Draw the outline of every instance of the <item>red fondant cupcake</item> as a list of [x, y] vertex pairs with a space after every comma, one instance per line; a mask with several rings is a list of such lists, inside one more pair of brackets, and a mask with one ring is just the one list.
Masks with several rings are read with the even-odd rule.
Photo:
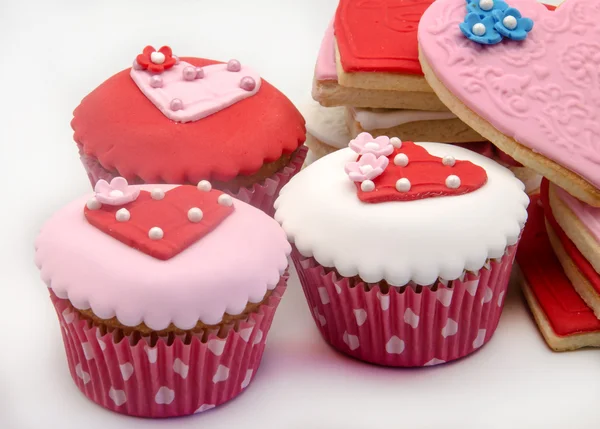
[[272, 203], [279, 190], [300, 168], [305, 156], [305, 130], [303, 118], [289, 100], [251, 68], [233, 59], [225, 64], [202, 58], [177, 58], [167, 46], [156, 50], [148, 45], [135, 59], [132, 67], [114, 75], [85, 97], [76, 109], [71, 123], [83, 162], [93, 186], [99, 180], [122, 176], [132, 184], [149, 183], [195, 184], [202, 180], [210, 180], [215, 187], [272, 214]]
[[489, 341], [497, 327], [519, 237], [526, 220], [528, 199], [521, 182], [508, 170], [488, 158], [454, 145], [402, 142], [398, 138], [376, 137], [363, 133], [350, 142], [350, 147], [328, 155], [305, 168], [283, 188], [275, 204], [275, 217], [282, 225], [293, 245], [292, 256], [315, 322], [326, 341], [343, 352], [366, 361], [389, 366], [419, 366], [443, 363], [468, 355]]

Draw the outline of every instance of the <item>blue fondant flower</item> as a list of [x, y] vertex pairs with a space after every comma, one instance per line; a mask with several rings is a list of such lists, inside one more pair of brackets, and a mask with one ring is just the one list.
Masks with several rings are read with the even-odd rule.
[[489, 45], [498, 43], [502, 40], [502, 36], [497, 32], [494, 26], [495, 22], [493, 16], [488, 16], [481, 18], [478, 14], [473, 12], [474, 13], [468, 13], [463, 23], [459, 24], [459, 27], [463, 34], [469, 39], [477, 43]]
[[496, 22], [494, 26], [495, 30], [504, 37], [518, 41], [523, 40], [527, 37], [527, 33], [533, 28], [533, 21], [529, 18], [523, 18], [520, 12], [515, 8], [509, 8], [503, 11], [499, 10], [493, 12], [493, 17]]
[[494, 11], [503, 11], [507, 9], [509, 5], [505, 2], [500, 0], [467, 0], [467, 13], [476, 13], [482, 18], [492, 15]]

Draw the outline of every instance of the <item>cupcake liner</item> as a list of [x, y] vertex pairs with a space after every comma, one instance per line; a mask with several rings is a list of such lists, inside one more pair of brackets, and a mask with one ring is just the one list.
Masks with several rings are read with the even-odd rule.
[[[233, 197], [260, 209], [264, 212], [272, 217], [275, 211], [273, 206], [281, 188], [298, 172], [300, 171], [306, 157], [308, 149], [302, 144], [296, 151], [286, 166], [278, 172], [262, 181], [249, 187], [245, 187], [234, 190], [229, 189], [225, 186], [218, 187], [218, 189], [229, 194]], [[106, 170], [98, 161], [96, 158], [85, 154], [79, 144], [80, 158], [93, 188], [100, 178], [109, 182], [116, 176], [118, 176], [118, 172]], [[129, 184], [141, 184], [145, 182], [140, 180], [136, 180]]]
[[440, 281], [432, 287], [424, 287], [413, 285], [397, 288], [381, 284], [365, 284], [354, 278], [344, 278], [318, 264], [314, 258], [304, 258], [294, 247], [292, 256], [314, 320], [324, 339], [335, 348], [360, 360], [387, 366], [408, 367], [436, 365], [463, 357], [477, 350], [490, 340], [498, 324], [503, 305], [517, 245], [508, 248], [501, 260], [491, 260], [477, 273], [466, 272], [463, 278], [449, 282]]
[[102, 333], [100, 329], [86, 320], [81, 319], [68, 300], [58, 298], [51, 291], [51, 297], [59, 319], [69, 367], [74, 382], [89, 399], [104, 407], [116, 412], [134, 416], [158, 418], [188, 415], [205, 411], [232, 399], [243, 391], [255, 376], [264, 350], [267, 334], [277, 307], [286, 288], [287, 273], [280, 280], [267, 302], [228, 332], [224, 339], [212, 332], [204, 342], [199, 336], [167, 338], [160, 338], [152, 343], [144, 337], [136, 341], [133, 336], [127, 336], [116, 342], [114, 333]]

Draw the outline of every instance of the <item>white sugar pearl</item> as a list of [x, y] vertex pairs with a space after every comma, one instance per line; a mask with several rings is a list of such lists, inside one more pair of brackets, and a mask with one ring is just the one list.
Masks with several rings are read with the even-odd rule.
[[366, 180], [361, 183], [361, 190], [365, 192], [370, 192], [374, 190], [375, 188], [374, 182], [373, 182], [370, 180]]
[[379, 149], [379, 145], [375, 142], [369, 142], [365, 144], [365, 149], [370, 150], [371, 150], [375, 151]]
[[507, 15], [503, 20], [503, 25], [510, 30], [514, 30], [517, 26], [517, 20], [514, 16], [510, 15]]
[[391, 139], [390, 137], [390, 142], [394, 148], [401, 148], [402, 144], [402, 141], [397, 137], [392, 137]]
[[411, 189], [411, 185], [410, 181], [406, 178], [400, 178], [396, 183], [396, 189], [400, 192], [407, 192]]
[[163, 53], [156, 51], [151, 53], [151, 62], [155, 64], [163, 64], [165, 61], [165, 56]]
[[115, 216], [117, 221], [121, 222], [125, 222], [129, 220], [131, 216], [129, 211], [127, 209], [123, 208], [122, 208], [117, 211]]
[[398, 154], [397, 154], [394, 159], [394, 163], [395, 165], [404, 167], [408, 165], [409, 161], [409, 160], [406, 154], [402, 153]]
[[112, 197], [121, 197], [125, 194], [122, 191], [118, 190], [113, 190], [109, 192], [109, 196]]
[[479, 6], [482, 10], [487, 11], [491, 10], [494, 6], [494, 1], [492, 0], [480, 0], [479, 2]]
[[151, 190], [151, 198], [155, 200], [161, 200], [164, 198], [165, 194], [165, 192], [161, 189], [159, 188], [155, 188]]
[[223, 194], [219, 196], [217, 202], [219, 203], [218, 204], [229, 207], [232, 206], [233, 202], [232, 197], [226, 194]]
[[445, 156], [442, 161], [443, 165], [448, 166], [454, 166], [455, 164], [455, 158], [452, 156]]
[[87, 201], [86, 206], [89, 210], [97, 210], [101, 208], [102, 206], [102, 205], [96, 198], [92, 198]]
[[484, 24], [480, 23], [477, 23], [473, 25], [472, 29], [472, 33], [476, 35], [477, 36], [483, 36], [486, 32], [486, 28]]
[[157, 227], [153, 227], [149, 230], [148, 234], [149, 238], [153, 240], [159, 240], [163, 238], [164, 234], [163, 230], [161, 228]]
[[191, 222], [196, 223], [197, 223], [201, 221], [203, 217], [203, 213], [201, 209], [197, 207], [192, 207], [188, 212], [188, 218]]
[[209, 181], [205, 180], [201, 180], [197, 185], [198, 190], [202, 191], [207, 192], [211, 191], [212, 187], [211, 183]]
[[461, 184], [460, 178], [455, 175], [451, 175], [446, 178], [446, 179], [445, 183], [448, 188], [455, 189], [459, 188]]

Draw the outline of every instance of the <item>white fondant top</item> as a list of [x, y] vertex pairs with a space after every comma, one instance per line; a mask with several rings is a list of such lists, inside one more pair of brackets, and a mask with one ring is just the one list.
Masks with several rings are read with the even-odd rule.
[[302, 106], [301, 111], [306, 121], [306, 128], [309, 133], [322, 142], [328, 145], [339, 149], [346, 147], [352, 138], [349, 133], [345, 119], [345, 107], [341, 106], [333, 107], [324, 107], [315, 101], [312, 101]]
[[430, 198], [406, 202], [364, 203], [359, 200], [356, 187], [344, 170], [346, 163], [356, 160], [356, 153], [350, 149], [343, 149], [318, 160], [295, 176], [282, 190], [275, 204], [276, 211], [275, 218], [283, 227], [289, 239], [303, 256], [315, 258], [324, 267], [333, 267], [343, 276], [350, 277], [358, 275], [365, 281], [372, 283], [384, 280], [395, 286], [402, 286], [412, 281], [421, 285], [432, 285], [438, 277], [448, 281], [459, 278], [464, 270], [479, 271], [488, 258], [501, 258], [507, 247], [516, 243], [527, 218], [528, 197], [523, 191], [523, 185], [510, 171], [491, 160], [461, 147], [436, 143], [419, 143], [433, 155], [441, 157], [449, 155], [459, 160], [468, 160], [484, 168], [489, 179], [482, 188], [464, 195]]

